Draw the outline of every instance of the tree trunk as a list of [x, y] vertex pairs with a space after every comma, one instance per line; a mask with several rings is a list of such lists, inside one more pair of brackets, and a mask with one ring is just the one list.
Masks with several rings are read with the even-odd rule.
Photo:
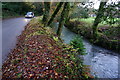
[[93, 37], [96, 41], [97, 37], [97, 27], [98, 25], [101, 21], [101, 17], [103, 16], [104, 12], [104, 6], [105, 6], [107, 2], [101, 2], [100, 5], [97, 15], [94, 22], [92, 28], [93, 26]]
[[60, 2], [52, 15], [49, 21], [48, 22], [47, 26], [49, 26], [53, 21], [55, 17], [61, 8], [63, 4], [63, 2]]
[[69, 12], [70, 6], [69, 2], [66, 2], [64, 5], [63, 12], [62, 10], [61, 17], [59, 23], [58, 30], [57, 31], [57, 35], [60, 37], [62, 30], [62, 28], [65, 22]]
[[44, 13], [42, 23], [43, 21], [43, 23], [45, 27], [49, 19], [50, 13], [50, 2], [44, 2]]
[[70, 7], [69, 13], [65, 23], [69, 22], [70, 20], [70, 16], [73, 12], [76, 6], [76, 3], [73, 2], [73, 5], [71, 6]]

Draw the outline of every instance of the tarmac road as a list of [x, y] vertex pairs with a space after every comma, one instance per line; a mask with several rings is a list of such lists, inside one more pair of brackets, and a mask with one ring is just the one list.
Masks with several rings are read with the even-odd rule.
[[7, 60], [7, 57], [11, 50], [12, 49], [15, 47], [17, 39], [17, 35], [18, 37], [24, 29], [25, 27], [31, 19], [26, 18], [22, 17], [18, 18], [14, 18], [2, 20], [2, 64], [5, 60], [6, 58]]

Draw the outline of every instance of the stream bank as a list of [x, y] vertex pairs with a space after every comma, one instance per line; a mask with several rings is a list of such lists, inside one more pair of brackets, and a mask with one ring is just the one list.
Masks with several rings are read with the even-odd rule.
[[[109, 50], [113, 50], [113, 51], [120, 53], [120, 38], [119, 37], [120, 35], [119, 35], [120, 27], [111, 28], [111, 30], [110, 30], [106, 28], [106, 29], [103, 30], [103, 29], [99, 28], [99, 30], [98, 30], [99, 32], [98, 32], [98, 38], [96, 42], [93, 42], [93, 37], [92, 37], [92, 29], [91, 26], [88, 24], [87, 23], [81, 22], [80, 21], [76, 21], [76, 20], [75, 21], [74, 20], [70, 20], [68, 23], [65, 24], [66, 27], [69, 28], [72, 31], [83, 36], [88, 39], [91, 43], [95, 44], [95, 45], [102, 46], [103, 48], [109, 49]], [[106, 33], [108, 34], [108, 31], [112, 33], [109, 33], [109, 35], [104, 34], [106, 30]], [[114, 33], [116, 33], [117, 35], [115, 36], [115, 34], [114, 35], [112, 35], [114, 31]], [[109, 36], [109, 35], [112, 35], [112, 36]], [[116, 31], [115, 30], [116, 30]]]
[[[86, 49], [85, 48], [87, 55], [82, 56], [84, 59], [84, 64], [89, 65], [91, 70], [91, 74], [99, 78], [103, 78], [103, 80], [106, 78], [119, 78], [120, 76], [118, 73], [119, 69], [118, 63], [119, 57], [118, 58], [119, 54], [103, 48], [96, 46], [92, 44], [85, 39], [83, 39], [83, 43]], [[77, 36], [81, 36], [78, 34], [76, 34], [72, 32], [64, 26], [62, 30], [62, 33], [61, 38], [65, 41], [63, 42], [69, 44], [71, 40]], [[55, 24], [56, 26], [55, 28], [54, 26], [54, 31], [56, 31], [58, 26], [57, 25], [59, 24]]]

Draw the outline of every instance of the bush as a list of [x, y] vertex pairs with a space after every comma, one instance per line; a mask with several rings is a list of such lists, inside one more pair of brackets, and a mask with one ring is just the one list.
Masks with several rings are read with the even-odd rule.
[[85, 49], [83, 43], [82, 38], [77, 36], [78, 37], [75, 37], [72, 41], [71, 39], [70, 45], [74, 45], [72, 46], [76, 49], [78, 49], [78, 53], [80, 53], [82, 55], [86, 54], [85, 51]]

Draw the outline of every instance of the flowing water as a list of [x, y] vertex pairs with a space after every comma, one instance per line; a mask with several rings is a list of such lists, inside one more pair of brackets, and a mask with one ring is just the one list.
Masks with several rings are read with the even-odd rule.
[[[96, 77], [101, 78], [120, 78], [118, 74], [118, 68], [119, 70], [118, 65], [118, 60], [119, 56], [118, 58], [118, 53], [113, 52], [109, 50], [107, 50], [103, 48], [93, 45], [87, 41], [88, 40], [83, 39], [83, 43], [85, 48], [86, 48], [87, 55], [85, 55], [83, 56], [84, 60], [84, 64], [89, 65], [90, 65], [91, 70], [91, 74]], [[72, 39], [79, 34], [76, 34], [70, 31], [70, 30], [65, 27], [63, 27], [62, 32], [61, 38], [65, 41], [63, 42], [69, 44]], [[54, 28], [56, 32], [57, 28], [57, 27]], [[56, 26], [58, 25], [56, 24], [55, 24]]]

